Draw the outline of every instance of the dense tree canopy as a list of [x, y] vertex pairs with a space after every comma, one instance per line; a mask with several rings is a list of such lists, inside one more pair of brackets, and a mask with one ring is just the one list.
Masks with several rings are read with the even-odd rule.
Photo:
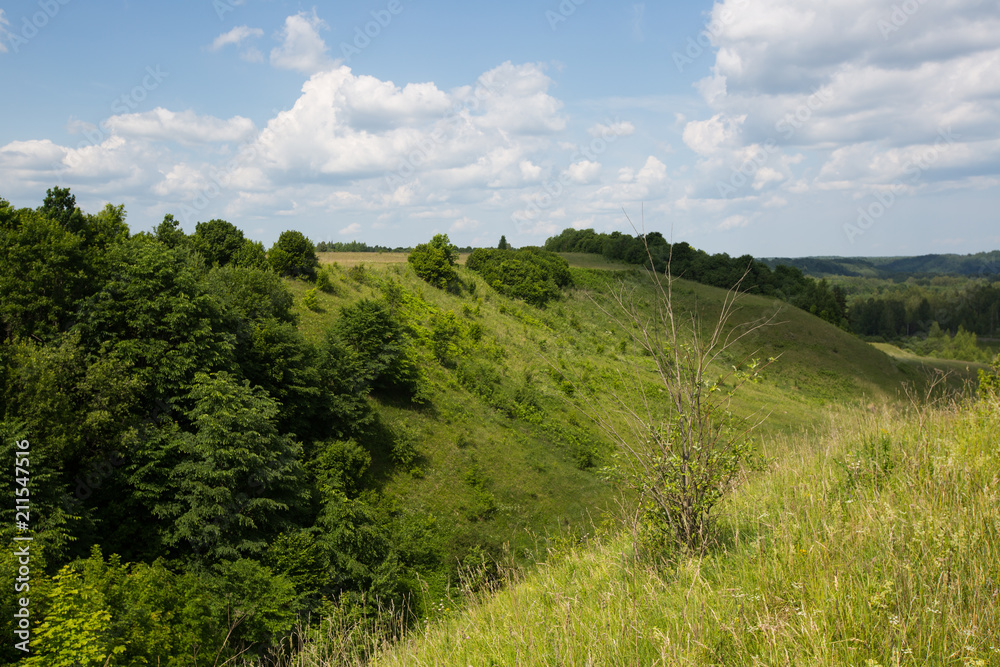
[[[114, 655], [108, 665], [175, 664], [199, 650], [228, 659], [248, 649], [260, 651], [329, 601], [356, 594], [361, 609], [368, 593], [399, 595], [410, 586], [389, 517], [358, 495], [374, 452], [393, 448], [395, 435], [376, 421], [368, 392], [386, 387], [411, 396], [417, 379], [409, 355], [409, 337], [387, 304], [371, 298], [346, 309], [313, 343], [298, 330], [289, 284], [280, 276], [313, 277], [318, 263], [311, 242], [298, 232], [284, 232], [269, 253], [228, 221], [201, 222], [189, 237], [169, 214], [152, 233], [129, 234], [123, 207], [109, 205], [95, 215], [80, 211], [70, 191], [54, 187], [38, 209], [16, 209], [0, 199], [0, 453], [11, 462], [16, 441], [31, 441], [32, 587], [36, 625], [30, 665], [72, 664], [91, 655]], [[0, 661], [21, 657], [9, 643], [0, 648]], [[13, 590], [8, 563], [3, 561], [4, 588]], [[13, 617], [4, 597], [5, 629]], [[13, 516], [0, 530], [9, 539]]]
[[282, 233], [267, 254], [267, 259], [271, 266], [279, 275], [304, 278], [310, 280], [315, 280], [319, 264], [314, 244], [300, 232], [289, 230]]
[[466, 262], [466, 267], [480, 274], [494, 289], [503, 294], [521, 299], [531, 304], [540, 306], [560, 296], [561, 290], [572, 282], [568, 262], [554, 253], [531, 247], [517, 250], [507, 249], [477, 249], [472, 252]]

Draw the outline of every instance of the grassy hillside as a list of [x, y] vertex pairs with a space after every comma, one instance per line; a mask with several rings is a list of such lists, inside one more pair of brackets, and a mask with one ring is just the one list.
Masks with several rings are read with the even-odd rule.
[[569, 549], [493, 596], [479, 596], [478, 602], [377, 655], [377, 665], [883, 665], [943, 665], [980, 666], [1000, 664], [1000, 587], [1000, 492], [995, 434], [1000, 431], [1000, 404], [972, 408], [942, 407], [915, 414], [886, 407], [860, 414], [831, 412], [827, 421], [808, 437], [769, 439], [767, 449], [774, 462], [767, 473], [753, 480], [727, 504], [719, 544], [703, 557], [672, 553], [655, 562], [635, 557], [627, 537], [612, 535]]
[[[344, 306], [364, 298], [388, 298], [418, 345], [426, 402], [416, 408], [383, 399], [376, 406], [389, 431], [407, 434], [413, 450], [408, 470], [386, 474], [390, 467], [375, 460], [371, 475], [391, 511], [413, 536], [456, 566], [424, 582], [425, 598], [419, 606], [430, 616], [449, 616], [476, 587], [458, 587], [459, 558], [467, 568], [500, 560], [522, 567], [544, 558], [552, 542], [592, 533], [614, 501], [612, 490], [597, 472], [609, 462], [608, 445], [589, 420], [575, 387], [614, 388], [620, 369], [651, 380], [651, 364], [602, 311], [615, 285], [624, 285], [645, 308], [653, 301], [647, 277], [637, 270], [619, 271], [574, 267], [575, 287], [561, 300], [541, 310], [497, 295], [480, 277], [460, 267], [461, 289], [450, 293], [420, 282], [407, 264], [355, 264], [327, 255], [335, 292], [320, 295], [316, 312], [301, 306], [308, 284], [291, 280], [302, 331], [317, 340]], [[738, 323], [774, 315], [774, 323], [748, 342], [727, 363], [737, 363], [742, 356], [778, 357], [761, 383], [747, 387], [735, 408], [738, 412], [769, 415], [760, 435], [771, 456], [777, 443], [787, 443], [827, 423], [827, 412], [897, 400], [904, 383], [922, 384], [928, 373], [915, 364], [904, 363], [803, 311], [772, 299], [748, 296], [742, 299]], [[700, 311], [709, 322], [724, 298], [724, 290], [679, 280], [675, 294], [682, 312]], [[460, 332], [442, 347], [439, 337], [443, 322]]]

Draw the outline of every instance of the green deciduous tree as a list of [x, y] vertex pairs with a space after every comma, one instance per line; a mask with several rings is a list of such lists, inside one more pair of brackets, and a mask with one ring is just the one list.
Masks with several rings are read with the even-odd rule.
[[406, 363], [406, 351], [407, 343], [401, 326], [396, 318], [383, 302], [370, 299], [363, 299], [342, 309], [334, 328], [336, 334], [357, 356], [359, 377], [365, 384], [375, 387], [410, 387], [415, 380], [411, 367]]
[[268, 252], [268, 260], [271, 266], [279, 275], [303, 278], [314, 281], [319, 264], [314, 244], [300, 232], [290, 230], [282, 233], [279, 238]]
[[115, 657], [125, 651], [125, 646], [112, 641], [110, 630], [111, 616], [104, 593], [92, 581], [87, 581], [69, 566], [64, 566], [51, 581], [41, 602], [45, 620], [35, 630], [32, 645], [32, 655], [23, 663], [29, 667], [102, 667], [115, 662]]
[[7, 339], [17, 336], [29, 336], [46, 341], [60, 331], [66, 330], [72, 323], [77, 300], [89, 293], [93, 278], [87, 275], [86, 253], [82, 238], [66, 229], [57, 221], [29, 209], [14, 210], [6, 202], [0, 199], [0, 247], [4, 248], [0, 261], [0, 325], [3, 329], [0, 333]]
[[213, 375], [198, 373], [188, 399], [194, 404], [187, 416], [193, 424], [193, 432], [181, 435], [175, 442], [180, 461], [171, 473], [171, 485], [174, 491], [155, 511], [173, 521], [165, 540], [170, 545], [186, 544], [209, 561], [262, 553], [268, 539], [278, 534], [286, 525], [284, 517], [292, 503], [301, 496], [301, 468], [298, 461], [299, 445], [291, 438], [278, 432], [274, 422], [279, 409], [275, 401], [260, 390], [221, 371]]
[[198, 222], [192, 240], [193, 246], [204, 258], [207, 266], [224, 266], [231, 263], [243, 247], [246, 240], [242, 231], [232, 224], [224, 220], [214, 219], [207, 222]]
[[413, 266], [414, 270], [419, 277], [438, 288], [445, 289], [457, 279], [456, 267], [458, 256], [457, 247], [452, 245], [447, 235], [439, 234], [434, 236], [429, 243], [417, 245], [408, 256], [408, 262]]
[[233, 254], [232, 261], [233, 265], [246, 268], [263, 270], [270, 268], [264, 247], [262, 242], [246, 239], [238, 250]]
[[198, 255], [183, 247], [170, 248], [150, 235], [136, 235], [113, 249], [110, 264], [111, 276], [97, 293], [83, 304], [80, 325], [81, 343], [90, 354], [101, 356], [110, 354], [131, 365], [149, 389], [149, 403], [156, 399], [170, 401], [189, 386], [195, 372], [230, 368], [233, 357], [233, 338], [223, 325], [224, 320], [219, 302], [209, 294], [203, 279], [204, 267]]

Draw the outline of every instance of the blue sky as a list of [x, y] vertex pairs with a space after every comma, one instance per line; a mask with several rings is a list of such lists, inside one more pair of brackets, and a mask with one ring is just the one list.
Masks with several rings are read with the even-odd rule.
[[1000, 152], [1000, 5], [976, 0], [726, 0], [718, 2], [609, 3], [592, 0], [484, 3], [387, 0], [313, 5], [270, 0], [207, 0], [155, 3], [67, 0], [18, 1], [0, 8], [0, 196], [19, 206], [38, 206], [51, 185], [71, 187], [85, 211], [123, 202], [133, 231], [150, 229], [171, 212], [192, 232], [197, 221], [224, 217], [269, 246], [283, 229], [300, 229], [316, 241], [359, 240], [384, 246], [414, 245], [444, 231], [458, 245], [494, 245], [503, 233], [515, 246], [536, 244], [567, 227], [632, 231], [626, 218], [709, 251], [770, 256], [965, 253], [1000, 248], [998, 177]]

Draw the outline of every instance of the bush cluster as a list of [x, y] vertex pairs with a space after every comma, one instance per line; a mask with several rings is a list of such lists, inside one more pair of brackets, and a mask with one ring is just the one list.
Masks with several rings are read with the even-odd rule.
[[473, 251], [466, 261], [466, 267], [482, 276], [495, 290], [504, 295], [520, 299], [537, 306], [543, 306], [548, 302], [561, 296], [561, 290], [573, 283], [567, 261], [554, 253], [537, 248], [530, 247], [516, 250], [510, 249], [490, 249], [480, 248]]

